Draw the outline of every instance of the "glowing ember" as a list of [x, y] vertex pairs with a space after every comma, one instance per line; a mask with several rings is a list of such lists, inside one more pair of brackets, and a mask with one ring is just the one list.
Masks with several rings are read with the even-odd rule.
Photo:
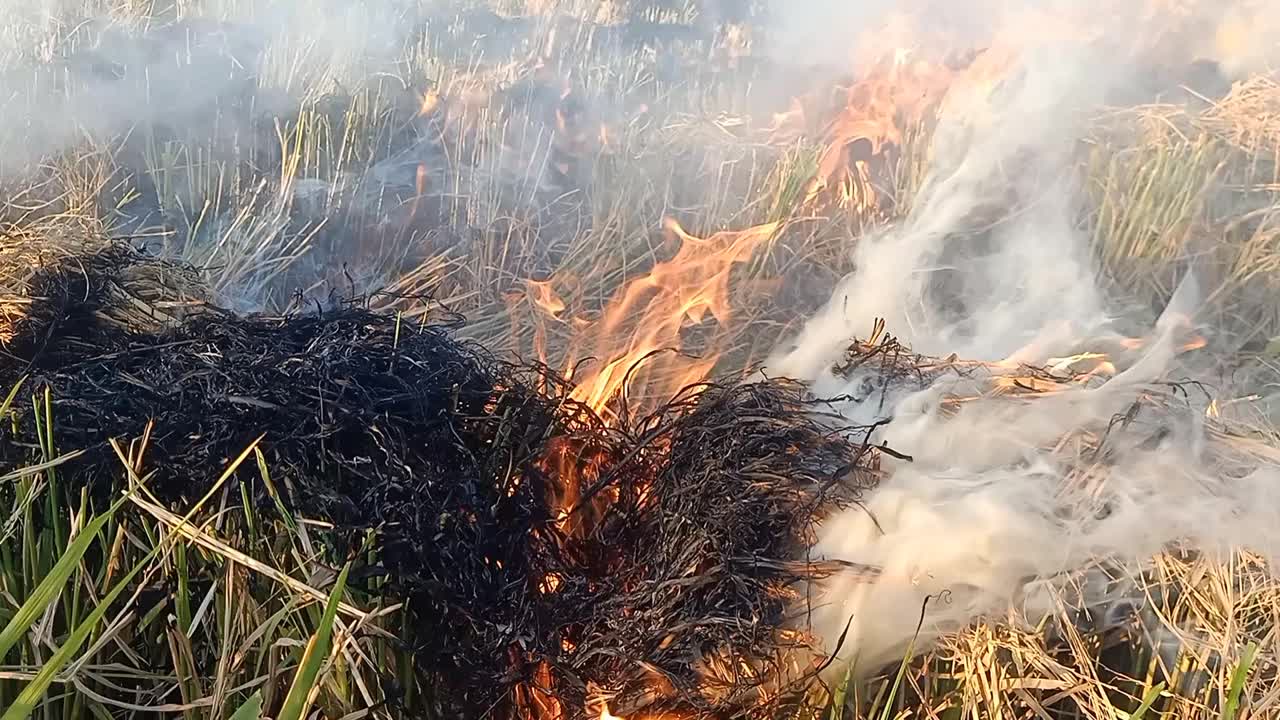
[[609, 710], [608, 699], [599, 686], [595, 682], [588, 681], [587, 685], [588, 693], [586, 708], [589, 714], [595, 712], [594, 708], [598, 706], [599, 708], [598, 720], [625, 720], [624, 718], [615, 715]]
[[[540, 469], [548, 475], [548, 506], [553, 516], [555, 529], [567, 537], [583, 537], [593, 530], [616, 495], [617, 488], [601, 488], [587, 499], [583, 493], [594, 488], [606, 459], [598, 450], [582, 447], [558, 437], [549, 442], [547, 454], [539, 462]], [[539, 582], [544, 592], [554, 592], [559, 586], [559, 580], [550, 575]]]
[[515, 688], [515, 702], [522, 720], [558, 720], [564, 717], [563, 705], [549, 690], [552, 685], [551, 666], [545, 661], [540, 661], [532, 680], [521, 684]]
[[540, 591], [544, 594], [550, 594], [556, 592], [563, 582], [561, 576], [555, 573], [547, 573], [539, 587]]
[[431, 116], [439, 107], [441, 103], [441, 96], [437, 90], [431, 90], [423, 94], [418, 116], [425, 117]]

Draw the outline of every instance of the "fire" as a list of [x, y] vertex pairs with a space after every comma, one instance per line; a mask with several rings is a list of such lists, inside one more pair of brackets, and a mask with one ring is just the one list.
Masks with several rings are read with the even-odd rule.
[[[550, 280], [525, 279], [523, 292], [518, 290], [508, 295], [508, 311], [513, 310], [523, 300], [527, 300], [535, 311], [533, 315], [533, 349], [539, 361], [544, 365], [549, 365], [547, 323], [561, 321], [567, 305]], [[521, 315], [512, 311], [511, 316], [513, 336], [518, 334]]]
[[540, 585], [539, 588], [543, 594], [551, 594], [556, 592], [560, 587], [563, 581], [560, 575], [555, 573], [547, 573]]
[[847, 89], [844, 107], [824, 132], [824, 147], [817, 173], [807, 189], [805, 203], [812, 204], [830, 188], [836, 191], [834, 200], [841, 208], [864, 214], [875, 211], [879, 206], [878, 192], [869, 161], [875, 159], [884, 164], [887, 148], [901, 148], [908, 132], [925, 120], [929, 111], [940, 101], [952, 83], [954, 73], [943, 64], [910, 60], [911, 52], [905, 48], [897, 48]]
[[[694, 237], [670, 217], [663, 224], [669, 241], [681, 243], [674, 258], [659, 263], [647, 274], [621, 288], [605, 308], [604, 315], [591, 326], [570, 356], [575, 357], [594, 357], [604, 364], [593, 372], [576, 377], [572, 397], [602, 412], [613, 398], [631, 392], [638, 378], [637, 364], [643, 363], [645, 389], [654, 396], [670, 396], [681, 388], [704, 379], [719, 359], [717, 353], [733, 317], [729, 278], [734, 267], [745, 262], [776, 235], [781, 223], [770, 223], [739, 231], [723, 231], [706, 238]], [[654, 356], [672, 348], [682, 348], [681, 335], [687, 326], [711, 322], [716, 322], [709, 354], [681, 359]]]
[[855, 217], [876, 218], [881, 211], [896, 156], [914, 130], [925, 122], [952, 84], [957, 73], [943, 63], [914, 58], [914, 51], [905, 47], [893, 47], [872, 60], [859, 60], [861, 71], [855, 81], [840, 89], [844, 98], [834, 115], [826, 116], [826, 94], [821, 92], [803, 97], [793, 97], [789, 109], [774, 114], [766, 132], [770, 144], [785, 145], [809, 133], [811, 122], [821, 123], [815, 135], [822, 148], [816, 172], [807, 185], [801, 206], [812, 210], [830, 208], [852, 213]]
[[520, 712], [521, 720], [558, 720], [565, 717], [562, 703], [550, 691], [552, 684], [551, 666], [545, 660], [539, 662], [531, 680], [518, 685], [515, 690], [515, 703]]
[[[525, 281], [523, 295], [532, 311], [533, 350], [542, 362], [556, 366], [577, 385], [570, 395], [613, 421], [619, 409], [609, 407], [619, 397], [630, 411], [647, 400], [670, 398], [675, 392], [707, 379], [735, 332], [730, 274], [778, 235], [781, 221], [699, 237], [687, 232], [679, 222], [669, 217], [662, 222], [668, 245], [678, 248], [673, 256], [615, 291], [595, 320], [580, 308], [581, 297], [560, 294], [571, 282], [562, 277]], [[815, 214], [835, 210], [861, 220], [882, 220], [901, 199], [894, 196], [896, 165], [909, 139], [936, 111], [961, 73], [975, 75], [974, 83], [997, 77], [1002, 64], [997, 61], [958, 70], [905, 44], [860, 43], [880, 48], [859, 58], [859, 78], [842, 89], [839, 109], [831, 116], [820, 96], [796, 96], [787, 111], [775, 115], [766, 132], [768, 143], [788, 143], [812, 130], [821, 147], [813, 176], [804, 187], [799, 206]], [[580, 149], [585, 133], [580, 114], [571, 110], [572, 92], [566, 87], [553, 117], [558, 143]], [[567, 338], [567, 347], [551, 348], [552, 337]], [[608, 144], [607, 127], [599, 124], [599, 142]], [[696, 333], [700, 346], [691, 348], [685, 336]], [[905, 33], [886, 33], [891, 41], [904, 42]], [[558, 159], [576, 156], [566, 150]], [[559, 325], [562, 332], [552, 333], [549, 328]]]
[[1183, 352], [1190, 352], [1205, 348], [1208, 344], [1207, 338], [1199, 335], [1195, 335], [1180, 346], [1180, 350]]
[[613, 714], [609, 708], [608, 699], [599, 686], [595, 682], [588, 681], [587, 685], [588, 693], [586, 707], [588, 714], [595, 712], [594, 708], [598, 705], [599, 709], [598, 720], [625, 720], [625, 718]]
[[420, 117], [428, 117], [434, 114], [441, 104], [441, 98], [440, 93], [433, 89], [423, 93], [422, 99], [418, 113]]
[[[538, 461], [539, 468], [549, 476], [547, 504], [556, 530], [566, 537], [584, 537], [592, 532], [615, 496], [617, 489], [612, 487], [594, 488], [605, 462], [605, 457], [593, 448], [581, 447], [562, 437], [556, 437], [549, 442], [546, 454]], [[551, 573], [539, 581], [542, 592], [555, 592], [563, 579]]]
[[[616, 290], [597, 320], [586, 321], [555, 288], [559, 279], [526, 282], [525, 295], [535, 312], [535, 351], [545, 363], [548, 355], [546, 323], [565, 323], [572, 341], [563, 358], [563, 370], [576, 384], [572, 397], [609, 417], [614, 398], [663, 399], [706, 378], [727, 346], [734, 312], [730, 283], [732, 271], [777, 236], [783, 225], [776, 221], [741, 230], [716, 232], [704, 238], [690, 234], [675, 220], [667, 217], [662, 225], [669, 244], [679, 247], [674, 256], [656, 264], [650, 272]], [[860, 218], [875, 218], [885, 210], [886, 178], [907, 137], [930, 116], [950, 88], [958, 72], [943, 63], [920, 58], [908, 47], [895, 45], [867, 66], [860, 79], [843, 89], [843, 103], [837, 114], [823, 125], [818, 137], [823, 147], [814, 175], [805, 188], [801, 206], [817, 210], [833, 208]], [[788, 111], [775, 115], [768, 133], [772, 142], [791, 136], [810, 119], [807, 103], [797, 96]], [[559, 134], [567, 140], [580, 134], [569, 117], [558, 109], [554, 118]], [[701, 348], [690, 349], [683, 338], [692, 327], [710, 335]]]
[[526, 280], [529, 298], [540, 311], [553, 318], [558, 318], [566, 308], [566, 304], [556, 292], [549, 281]]

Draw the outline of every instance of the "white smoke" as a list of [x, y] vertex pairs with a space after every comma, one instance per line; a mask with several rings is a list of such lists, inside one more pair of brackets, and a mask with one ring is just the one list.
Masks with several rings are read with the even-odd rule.
[[218, 132], [216, 105], [236, 97], [247, 102], [271, 102], [284, 95], [338, 87], [352, 89], [381, 72], [389, 71], [405, 51], [407, 16], [416, 11], [417, 3], [392, 0], [350, 3], [333, 0], [269, 0], [265, 2], [218, 0], [189, 4], [182, 18], [157, 16], [92, 0], [0, 0], [0, 96], [7, 110], [0, 118], [0, 174], [21, 174], [40, 161], [91, 140], [106, 141], [153, 124], [204, 129], [209, 138]]
[[899, 47], [915, 47], [942, 44], [963, 48], [984, 48], [996, 41], [1020, 36], [1025, 39], [1080, 35], [1096, 29], [1111, 33], [1123, 61], [1125, 53], [1144, 45], [1188, 62], [1199, 59], [1215, 62], [1233, 80], [1251, 73], [1276, 70], [1280, 55], [1280, 4], [1267, 0], [1134, 0], [1130, 3], [1101, 0], [827, 0], [773, 3], [777, 21], [768, 43], [773, 56], [788, 62], [846, 67], [851, 59]]
[[[905, 224], [857, 242], [855, 264], [860, 270], [844, 280], [829, 303], [807, 326], [778, 367], [805, 378], [817, 378], [853, 336], [869, 333], [872, 320], [879, 318], [920, 352], [999, 360], [1027, 344], [1046, 327], [1070, 321], [1077, 325], [1102, 325], [1100, 296], [1082, 244], [1072, 223], [1072, 180], [1067, 173], [1068, 159], [1088, 109], [1096, 107], [1105, 88], [1093, 83], [1074, 66], [1060, 62], [1069, 50], [1060, 46], [1052, 52], [1027, 56], [1021, 72], [994, 88], [961, 88], [963, 95], [952, 97], [936, 134], [934, 165]], [[1003, 216], [1012, 194], [1021, 195], [1017, 214]], [[935, 289], [949, 293], [946, 306], [930, 301]]]
[[[821, 396], [849, 396], [842, 410], [853, 424], [888, 421], [873, 437], [912, 459], [884, 458], [884, 480], [858, 507], [825, 522], [816, 550], [821, 556], [884, 568], [878, 581], [837, 578], [824, 584], [814, 602], [814, 625], [832, 645], [849, 628], [839, 656], [868, 672], [902, 656], [931, 597], [920, 632], [924, 643], [983, 618], [1004, 617], [1016, 608], [1034, 620], [1054, 610], [1049, 589], [1065, 575], [1107, 562], [1134, 567], [1173, 545], [1213, 554], [1245, 546], [1272, 556], [1280, 550], [1280, 467], [1205, 433], [1203, 408], [1185, 404], [1115, 425], [1156, 384], [1178, 376], [1177, 351], [1200, 296], [1193, 277], [1184, 284], [1139, 353], [1127, 359], [1118, 376], [1040, 398], [985, 397], [944, 413], [947, 396], [978, 396], [1000, 370], [975, 375], [947, 374], [930, 384], [887, 383], [872, 369], [846, 376], [833, 371], [852, 337], [868, 337], [877, 318], [916, 351], [979, 360], [1045, 363], [1049, 358], [1093, 349], [1129, 314], [1109, 300], [1096, 280], [1086, 236], [1075, 225], [1078, 195], [1070, 159], [1089, 113], [1137, 77], [1122, 39], [1142, 32], [1102, 33], [1078, 42], [1040, 37], [1016, 49], [1017, 65], [996, 87], [961, 82], [946, 103], [934, 142], [930, 173], [910, 213], [898, 226], [856, 242], [854, 272], [842, 282], [828, 304], [768, 365], [769, 372], [807, 379]], [[1107, 435], [1105, 462], [1096, 462], [1080, 434]], [[1201, 49], [1188, 46], [1178, 49], [1190, 62]]]

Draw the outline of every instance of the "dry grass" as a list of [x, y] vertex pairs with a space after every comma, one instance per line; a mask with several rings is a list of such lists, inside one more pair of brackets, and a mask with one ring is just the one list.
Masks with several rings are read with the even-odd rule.
[[[1029, 629], [1013, 616], [1009, 624], [984, 623], [946, 640], [935, 652], [911, 662], [902, 688], [887, 715], [876, 713], [870, 717], [918, 717], [941, 718], [986, 717], [1083, 718], [1120, 717], [1221, 719], [1231, 717], [1269, 717], [1280, 695], [1274, 646], [1278, 588], [1270, 569], [1258, 558], [1243, 553], [1222, 564], [1189, 557], [1162, 556], [1141, 581], [1147, 603], [1105, 618], [1103, 609], [1088, 617], [1064, 598], [1060, 615]], [[863, 697], [884, 698], [889, 678], [867, 684]]]
[[1264, 342], [1280, 332], [1274, 304], [1265, 299], [1274, 295], [1280, 262], [1280, 236], [1276, 209], [1280, 204], [1280, 128], [1275, 114], [1280, 90], [1270, 78], [1257, 78], [1237, 86], [1226, 98], [1200, 111], [1178, 106], [1155, 106], [1121, 110], [1101, 119], [1086, 162], [1094, 246], [1104, 268], [1116, 285], [1153, 306], [1171, 294], [1176, 275], [1190, 262], [1198, 267], [1210, 283], [1206, 289], [1216, 325], [1241, 336], [1242, 341]]
[[[540, 21], [529, 47], [505, 57], [488, 56], [464, 22], [440, 24], [373, 67], [306, 37], [309, 24], [323, 19], [304, 13], [292, 31], [264, 50], [265, 70], [251, 81], [260, 97], [285, 94], [284, 110], [218, 101], [205, 122], [179, 127], [142, 126], [69, 144], [11, 182], [0, 232], [0, 343], [20, 317], [33, 268], [71, 243], [121, 233], [204, 269], [209, 293], [236, 307], [284, 309], [300, 286], [322, 301], [328, 292], [384, 290], [372, 304], [414, 318], [446, 306], [472, 319], [464, 332], [492, 348], [566, 367], [574, 340], [619, 289], [673, 252], [659, 231], [662, 216], [676, 216], [695, 235], [780, 221], [785, 230], [734, 273], [735, 327], [723, 341], [720, 372], [746, 368], [820, 302], [849, 265], [848, 241], [874, 219], [799, 202], [823, 151], [813, 138], [772, 142], [749, 112], [754, 98], [729, 72], [663, 75], [658, 52], [628, 53], [625, 62], [606, 64], [587, 35]], [[68, 590], [0, 666], [0, 708], [7, 706], [124, 570], [146, 559], [144, 583], [96, 629], [85, 652], [58, 677], [36, 717], [226, 717], [258, 691], [267, 703], [282, 698], [336, 575], [315, 535], [323, 522], [280, 513], [246, 516], [243, 532], [229, 530], [239, 499], [224, 495], [198, 524], [181, 530], [170, 512], [139, 498], [136, 518], [109, 521]], [[851, 711], [869, 718], [1265, 718], [1280, 699], [1277, 677], [1280, 586], [1260, 560], [1242, 553], [1227, 563], [1163, 555], [1141, 580], [1150, 600], [1136, 615], [1108, 623], [1086, 619], [1064, 597], [1060, 618], [1037, 629], [1012, 622], [981, 624], [881, 677], [845, 688]], [[1280, 331], [1275, 295], [1280, 263], [1280, 86], [1255, 78], [1213, 105], [1125, 108], [1100, 118], [1079, 159], [1089, 200], [1082, 214], [1101, 265], [1118, 293], [1151, 308], [1168, 298], [1180, 266], [1194, 260], [1213, 278], [1208, 305], [1240, 342], [1261, 351]], [[432, 689], [418, 682], [411, 659], [395, 642], [401, 610], [349, 589], [315, 701], [326, 717], [395, 717], [400, 704], [430, 714]], [[30, 470], [0, 479], [5, 530], [0, 543], [0, 627], [9, 621], [73, 535], [97, 511], [58, 482], [55, 463], [75, 448], [34, 448]], [[581, 187], [549, 181], [553, 152], [546, 117], [505, 90], [545, 79], [574, 78], [574, 91], [609, 129], [609, 140], [574, 149]], [[89, 44], [100, 29], [16, 20], [0, 34], [39, 40], [13, 45], [6, 62], [50, 61]], [[910, 134], [886, 184], [896, 213], [906, 210], [926, 164], [928, 131]], [[84, 11], [130, 31], [180, 20], [153, 20], [145, 3], [86, 4]], [[528, 281], [548, 280], [567, 308], [551, 318], [535, 306]], [[139, 313], [121, 322], [152, 322], [155, 304], [121, 280]], [[580, 2], [577, 17], [622, 18], [618, 4]], [[213, 15], [252, 20], [252, 3], [211, 4]], [[446, 107], [420, 117], [422, 95], [434, 88]], [[197, 673], [195, 658], [220, 654], [213, 674]], [[139, 657], [125, 638], [145, 638], [154, 654]], [[156, 558], [147, 554], [176, 532], [182, 539]], [[181, 5], [177, 16], [199, 16], [211, 8]], [[140, 459], [143, 439], [132, 439], [124, 454]], [[14, 387], [11, 402], [43, 402]]]

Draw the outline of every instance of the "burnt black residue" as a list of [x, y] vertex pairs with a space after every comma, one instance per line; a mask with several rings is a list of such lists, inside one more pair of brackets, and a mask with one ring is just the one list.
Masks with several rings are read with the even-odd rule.
[[[804, 559], [816, 519], [856, 495], [850, 478], [862, 455], [811, 417], [802, 387], [780, 381], [714, 385], [676, 399], [656, 414], [613, 428], [567, 397], [566, 385], [540, 368], [505, 363], [454, 337], [448, 325], [406, 323], [350, 303], [294, 316], [246, 317], [212, 309], [172, 326], [143, 331], [105, 320], [113, 277], [148, 259], [116, 245], [100, 254], [70, 259], [44, 273], [25, 334], [0, 352], [0, 387], [26, 376], [25, 392], [51, 392], [56, 446], [85, 453], [59, 469], [63, 484], [89, 488], [100, 506], [117, 488], [123, 470], [108, 440], [128, 444], [152, 427], [142, 467], [151, 492], [180, 511], [205, 494], [227, 466], [257, 439], [272, 481], [267, 485], [253, 456], [230, 478], [232, 498], [243, 492], [271, 518], [277, 501], [299, 514], [333, 524], [324, 541], [336, 566], [373, 530], [376, 561], [361, 560], [354, 577], [383, 579], [378, 591], [408, 604], [407, 642], [449, 717], [513, 717], [538, 676], [573, 714], [586, 707], [587, 681], [616, 692], [618, 710], [644, 703], [701, 717], [771, 716], [787, 693], [761, 708], [752, 689], [771, 674], [717, 673], [702, 659], [724, 653], [767, 669], [784, 642], [775, 631], [793, 611], [787, 591], [819, 571]], [[36, 440], [28, 403], [17, 405], [16, 432], [0, 430], [0, 459], [8, 468], [31, 460]]]

